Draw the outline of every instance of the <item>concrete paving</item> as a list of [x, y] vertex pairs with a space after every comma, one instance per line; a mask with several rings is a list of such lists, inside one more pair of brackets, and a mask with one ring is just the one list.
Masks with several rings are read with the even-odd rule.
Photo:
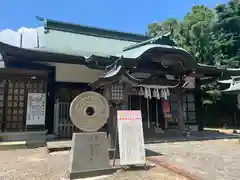
[[[240, 138], [240, 135], [238, 134], [233, 134], [227, 133], [211, 130], [212, 131], [193, 132], [191, 136], [181, 136], [178, 131], [178, 133], [174, 133], [174, 134], [170, 132], [163, 134], [154, 134], [153, 136], [149, 137], [145, 137], [145, 142], [146, 144], [157, 143], [176, 142], [195, 141], [209, 140], [218, 139], [233, 139]], [[71, 140], [52, 140], [47, 142], [47, 146], [50, 152], [56, 151], [69, 150], [71, 149]]]
[[[145, 138], [147, 152], [150, 152], [150, 156], [155, 156], [155, 161], [158, 161], [161, 166], [165, 166], [172, 171], [179, 174], [184, 174], [185, 177], [194, 177], [187, 179], [192, 179], [221, 180], [221, 179], [226, 180], [239, 179], [240, 175], [240, 167], [235, 170], [231, 167], [231, 163], [237, 164], [237, 160], [240, 154], [239, 135], [235, 134], [213, 131], [205, 131], [201, 132], [196, 132], [187, 137], [179, 136], [156, 136], [152, 138]], [[65, 150], [69, 150], [71, 147], [71, 140], [67, 141], [52, 141], [47, 143], [48, 148], [51, 152]], [[233, 162], [231, 162], [231, 158], [234, 158]], [[224, 162], [228, 162], [225, 167]], [[174, 166], [172, 168], [166, 166]], [[211, 160], [214, 160], [212, 164]]]
[[[69, 151], [54, 152], [49, 154], [46, 148], [28, 149], [24, 149], [8, 151], [0, 151], [1, 160], [0, 167], [0, 179], [3, 180], [69, 180], [68, 166], [69, 164]], [[181, 176], [168, 170], [168, 169], [158, 166], [157, 166], [147, 170], [140, 169], [138, 170], [118, 171], [115, 173], [108, 176], [96, 177], [92, 178], [88, 178], [88, 180], [95, 180], [99, 179], [108, 180], [154, 180], [189, 180]]]
[[154, 144], [147, 144], [145, 147], [153, 151], [158, 152], [163, 154], [163, 156], [158, 156], [159, 160], [163, 160], [168, 162], [170, 164], [180, 167], [184, 170], [201, 178], [207, 180], [236, 180], [240, 179], [240, 168], [239, 164], [240, 150], [240, 145], [238, 139], [232, 140], [213, 140], [205, 141], [183, 142], [168, 143]]

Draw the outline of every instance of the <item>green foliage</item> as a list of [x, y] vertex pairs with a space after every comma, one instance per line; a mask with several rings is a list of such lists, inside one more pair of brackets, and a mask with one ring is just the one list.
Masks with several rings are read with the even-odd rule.
[[167, 32], [172, 31], [173, 33], [172, 37], [179, 46], [187, 50], [194, 55], [199, 63], [211, 65], [222, 66], [235, 67], [240, 67], [240, 4], [240, 0], [231, 0], [226, 4], [217, 5], [215, 9], [210, 9], [206, 6], [202, 5], [193, 6], [190, 12], [186, 14], [182, 21], [178, 21], [173, 18], [168, 19], [163, 22], [156, 22], [149, 25], [147, 35], [154, 36], [161, 35]]
[[[148, 28], [147, 35], [155, 37], [153, 36], [161, 36], [171, 31], [173, 31], [173, 35], [177, 34], [178, 33], [174, 33], [178, 30], [178, 22], [177, 20], [173, 18], [170, 18], [165, 21], [163, 22], [156, 22], [149, 25], [148, 24]], [[175, 38], [173, 37], [172, 37], [173, 39]]]
[[[161, 35], [171, 30], [173, 39], [177, 45], [185, 49], [195, 56], [197, 61], [204, 64], [233, 68], [240, 68], [240, 0], [230, 0], [229, 3], [217, 5], [215, 9], [210, 9], [203, 5], [193, 6], [190, 12], [186, 14], [183, 20], [181, 21], [171, 18], [163, 22], [156, 22], [148, 26], [148, 35], [153, 36]], [[232, 115], [236, 108], [236, 96], [223, 95], [221, 96], [218, 85], [215, 83], [209, 84], [201, 86], [202, 92], [202, 102], [204, 105], [204, 114], [207, 124], [211, 124], [220, 125], [227, 121], [232, 122], [234, 118], [233, 119]]]

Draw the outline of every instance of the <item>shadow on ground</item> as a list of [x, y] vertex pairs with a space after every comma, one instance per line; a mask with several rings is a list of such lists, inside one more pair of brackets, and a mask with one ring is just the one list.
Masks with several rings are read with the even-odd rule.
[[163, 155], [163, 154], [153, 151], [149, 149], [146, 149], [145, 147], [145, 153], [146, 157], [156, 156], [160, 156]]
[[[240, 138], [240, 134], [230, 134], [222, 132], [220, 132], [216, 130], [204, 130], [206, 131], [193, 132], [188, 136], [184, 136], [179, 133], [179, 131], [167, 131], [161, 134], [157, 134], [152, 131], [150, 132], [152, 133], [144, 133], [145, 144], [163, 143], [174, 142], [196, 141], [214, 140], [221, 139], [233, 139]], [[62, 140], [56, 139], [49, 141], [48, 139], [47, 145], [49, 152], [61, 151], [70, 150], [71, 148], [71, 140]], [[151, 152], [150, 150], [146, 150], [146, 156], [157, 156], [161, 155], [155, 152]]]
[[[145, 156], [147, 157], [162, 156], [163, 154], [153, 151], [149, 149], [145, 148]], [[114, 156], [113, 153], [110, 152], [109, 155], [110, 159], [113, 159]], [[118, 159], [120, 158], [120, 157], [119, 155], [114, 158]]]
[[218, 130], [205, 130], [203, 131], [195, 132], [191, 132], [191, 134], [187, 136], [183, 135], [182, 135], [178, 132], [171, 131], [162, 133], [163, 134], [150, 133], [152, 134], [145, 134], [145, 144], [164, 143], [171, 142], [175, 142], [194, 141], [203, 141], [208, 140], [227, 139], [233, 139], [240, 138], [240, 135], [238, 134], [232, 134], [216, 131]]
[[118, 170], [122, 172], [127, 171], [142, 171], [143, 169], [147, 171], [150, 170], [155, 167], [154, 165], [150, 165], [146, 164], [143, 168], [143, 165], [132, 165], [124, 167], [124, 169], [123, 169]]

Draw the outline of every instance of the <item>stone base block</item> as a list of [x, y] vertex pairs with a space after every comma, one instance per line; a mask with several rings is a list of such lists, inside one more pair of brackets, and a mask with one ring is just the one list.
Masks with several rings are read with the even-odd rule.
[[86, 178], [100, 176], [105, 175], [112, 174], [118, 170], [120, 168], [110, 168], [108, 169], [101, 169], [89, 171], [82, 171], [78, 172], [76, 171], [74, 172], [70, 172], [70, 179], [73, 180], [71, 179]]
[[95, 132], [93, 133], [74, 133], [73, 135], [72, 142], [72, 146], [70, 154], [70, 165], [69, 169], [70, 175], [70, 179], [73, 179], [86, 177], [90, 177], [108, 174], [114, 172], [115, 168], [114, 170], [110, 165], [110, 162], [108, 148], [108, 143], [107, 134], [104, 132]]

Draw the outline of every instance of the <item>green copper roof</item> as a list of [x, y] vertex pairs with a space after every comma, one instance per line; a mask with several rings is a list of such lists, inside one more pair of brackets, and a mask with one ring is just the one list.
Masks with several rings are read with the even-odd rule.
[[[121, 53], [123, 49], [132, 47], [139, 43], [146, 42], [151, 39], [151, 37], [139, 34], [122, 32], [113, 30], [109, 30], [100, 28], [86, 26], [63, 22], [47, 19], [40, 18], [44, 23], [45, 32], [44, 39], [45, 44], [46, 48], [53, 49], [63, 52], [66, 54], [74, 53], [74, 51], [82, 52], [82, 56], [88, 57], [92, 55], [107, 56], [113, 56], [116, 54]], [[173, 42], [167, 38], [158, 38], [156, 42], [159, 44], [163, 44], [172, 45]]]
[[208, 65], [200, 64], [198, 63], [196, 68], [196, 72], [198, 73], [212, 75], [225, 76], [223, 75], [230, 76], [239, 76], [240, 74], [240, 68], [224, 68]]
[[76, 52], [75, 54], [67, 54], [58, 51], [41, 48], [23, 48], [11, 45], [1, 42], [0, 43], [0, 52], [3, 56], [4, 61], [6, 59], [4, 58], [8, 56], [11, 57], [16, 57], [16, 60], [18, 60], [21, 58], [22, 58], [27, 61], [40, 61], [53, 62], [57, 62], [73, 64], [85, 64], [85, 58], [81, 56]]
[[44, 26], [46, 29], [47, 30], [55, 30], [73, 33], [82, 34], [99, 37], [115, 39], [128, 41], [137, 42], [144, 41], [150, 38], [149, 36], [141, 35], [143, 34], [130, 33], [113, 30], [106, 29], [94, 27], [90, 27], [90, 26], [76, 24], [65, 22], [48, 19], [40, 18], [39, 19], [44, 21]]
[[62, 52], [65, 54], [73, 54], [77, 52], [81, 53], [81, 56], [88, 57], [92, 56], [93, 55], [105, 56], [114, 55], [121, 52], [123, 48], [132, 45], [136, 43], [136, 42], [120, 40], [93, 36], [89, 35], [72, 33], [61, 31], [53, 30], [49, 30], [49, 32], [45, 34], [44, 35], [45, 48], [57, 51]]
[[[166, 36], [151, 38], [150, 37], [138, 34], [121, 32], [117, 31], [85, 26], [62, 22], [40, 18], [44, 23], [44, 28], [40, 28], [35, 32], [36, 38], [34, 37], [30, 38], [36, 41], [32, 47], [26, 46], [11, 45], [4, 42], [0, 42], [0, 52], [5, 55], [14, 56], [21, 56], [32, 60], [53, 61], [60, 61], [63, 63], [85, 64], [94, 69], [100, 68], [102, 69], [116, 61], [117, 61], [125, 65], [130, 62], [146, 61], [144, 62], [144, 66], [152, 71], [153, 69], [157, 71], [164, 68], [173, 73], [178, 72], [196, 71], [196, 73], [214, 75], [218, 76], [222, 73], [233, 75], [240, 75], [240, 69], [222, 69], [210, 66], [205, 66], [198, 64], [193, 56], [183, 49], [176, 47], [174, 42]], [[21, 33], [22, 40], [28, 40], [27, 36]], [[131, 63], [127, 68], [131, 67]], [[172, 67], [168, 69], [165, 67]], [[153, 66], [149, 66], [150, 63]]]
[[149, 44], [159, 44], [163, 45], [176, 46], [176, 43], [172, 40], [170, 39], [170, 35], [172, 35], [168, 33], [162, 36], [160, 36], [154, 37], [145, 41], [140, 42], [136, 44], [130, 46], [123, 49], [123, 51], [126, 51], [137, 48], [138, 47], [139, 47]]

